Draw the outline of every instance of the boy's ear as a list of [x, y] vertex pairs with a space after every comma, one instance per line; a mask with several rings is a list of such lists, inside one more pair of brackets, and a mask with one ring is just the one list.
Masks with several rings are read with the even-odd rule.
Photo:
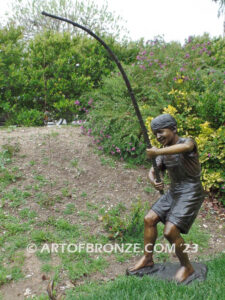
[[177, 128], [178, 127], [174, 126], [173, 131], [175, 133], [177, 133]]

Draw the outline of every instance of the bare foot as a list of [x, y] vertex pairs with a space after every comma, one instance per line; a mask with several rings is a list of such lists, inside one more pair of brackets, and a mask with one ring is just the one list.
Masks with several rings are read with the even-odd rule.
[[143, 256], [135, 265], [135, 266], [128, 268], [129, 273], [130, 272], [133, 272], [142, 268], [146, 267], [150, 267], [154, 265], [154, 263], [152, 259], [153, 258], [148, 258], [147, 256]]
[[190, 266], [185, 267], [187, 266], [181, 266], [178, 270], [175, 276], [175, 280], [179, 283], [180, 283], [186, 280], [194, 271], [193, 267], [191, 266], [193, 265], [188, 265]]

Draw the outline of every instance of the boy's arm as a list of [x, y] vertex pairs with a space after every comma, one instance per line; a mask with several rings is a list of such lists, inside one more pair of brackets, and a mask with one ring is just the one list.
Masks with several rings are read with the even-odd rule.
[[149, 172], [149, 178], [151, 183], [155, 188], [155, 189], [159, 190], [163, 190], [164, 188], [164, 184], [161, 180], [161, 182], [156, 182], [155, 174], [154, 169], [152, 166]]
[[157, 157], [155, 156], [162, 155], [169, 155], [181, 153], [189, 152], [193, 150], [195, 146], [193, 141], [191, 139], [181, 144], [177, 144], [163, 148], [159, 148], [153, 147], [151, 149], [147, 149], [147, 156], [150, 158]]
[[[150, 182], [154, 187], [155, 189], [159, 190], [163, 190], [164, 186], [163, 181], [159, 182], [156, 182], [156, 178], [154, 169], [155, 168], [151, 167], [149, 172], [149, 176]], [[164, 172], [166, 168], [163, 162], [163, 158], [162, 156], [158, 156], [156, 159], [156, 163], [159, 170], [163, 172]]]

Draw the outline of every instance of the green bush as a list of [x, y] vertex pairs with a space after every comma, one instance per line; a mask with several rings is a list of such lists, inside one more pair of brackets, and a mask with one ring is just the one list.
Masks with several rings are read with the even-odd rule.
[[0, 42], [1, 46], [0, 57], [0, 119], [9, 119], [12, 115], [12, 110], [15, 104], [18, 100], [23, 92], [24, 78], [24, 41], [22, 40], [23, 36], [21, 28], [15, 28], [12, 26], [7, 27], [0, 29]]
[[[85, 107], [80, 108], [76, 103], [80, 101], [80, 97], [85, 93], [99, 87], [101, 84], [103, 76], [108, 76], [115, 67], [115, 64], [104, 47], [95, 40], [83, 35], [79, 35], [71, 37], [69, 33], [64, 33], [42, 32], [29, 41], [24, 42], [22, 35], [22, 31], [13, 27], [0, 29], [0, 40], [2, 47], [0, 54], [0, 62], [1, 66], [0, 75], [0, 115], [9, 121], [8, 123], [13, 124], [24, 125], [24, 123], [17, 123], [21, 120], [26, 119], [24, 110], [34, 110], [39, 111], [40, 115], [46, 112], [54, 119], [64, 118], [68, 121], [72, 121], [76, 115], [84, 116], [91, 106], [88, 105], [89, 99]], [[138, 50], [138, 43], [118, 43], [111, 37], [105, 37], [103, 38], [119, 58], [126, 63], [134, 62]], [[41, 125], [36, 117], [33, 124], [26, 121], [27, 125]], [[18, 111], [21, 116], [15, 120], [14, 118]]]
[[[180, 136], [192, 136], [197, 139], [200, 155], [200, 160], [202, 164], [202, 178], [205, 189], [217, 195], [222, 202], [224, 201], [225, 177], [224, 144], [225, 100], [225, 83], [224, 78], [225, 56], [225, 39], [211, 39], [206, 35], [199, 37], [190, 37], [183, 46], [174, 42], [166, 43], [161, 39], [154, 40], [143, 46], [138, 55], [136, 63], [126, 67], [127, 71], [142, 114], [147, 126], [152, 118], [161, 113], [166, 112], [174, 114], [178, 122]], [[118, 157], [123, 160], [130, 160], [135, 163], [145, 163], [145, 145], [136, 116], [124, 83], [119, 73], [114, 73], [110, 79], [106, 78], [103, 82], [102, 88], [92, 93], [95, 105], [95, 109], [90, 112], [84, 130], [88, 134], [94, 136], [94, 140], [99, 149]], [[209, 133], [205, 134], [206, 129], [207, 127]], [[151, 139], [153, 137], [149, 131]]]
[[44, 113], [35, 109], [29, 109], [31, 110], [23, 109], [15, 114], [13, 118], [8, 121], [8, 125], [15, 124], [13, 125], [28, 126], [26, 127], [33, 126], [42, 126], [44, 123]]
[[[93, 138], [93, 144], [97, 145], [99, 149], [120, 159], [121, 161], [126, 160], [136, 164], [143, 162], [145, 155], [145, 147], [140, 127], [124, 83], [121, 77], [117, 74], [113, 74], [111, 78], [105, 78], [102, 88], [93, 93], [92, 92], [94, 109], [89, 112], [87, 116], [87, 123], [82, 128], [84, 132]], [[89, 94], [85, 97], [89, 98]]]

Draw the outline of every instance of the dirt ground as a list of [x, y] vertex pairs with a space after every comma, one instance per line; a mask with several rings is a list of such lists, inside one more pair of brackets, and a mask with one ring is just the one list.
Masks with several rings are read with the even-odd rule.
[[[46, 220], [50, 215], [59, 218], [68, 203], [74, 203], [78, 210], [67, 217], [71, 224], [82, 224], [93, 234], [100, 233], [105, 234], [101, 221], [90, 218], [81, 218], [78, 212], [87, 210], [86, 202], [102, 207], [107, 211], [113, 205], [123, 201], [128, 210], [139, 197], [143, 202], [149, 201], [149, 207], [159, 196], [158, 191], [153, 191], [149, 194], [144, 191], [144, 187], [148, 184], [148, 169], [141, 167], [134, 169], [126, 168], [124, 162], [116, 161], [112, 167], [108, 162], [107, 157], [98, 155], [95, 150], [90, 137], [82, 135], [79, 127], [64, 126], [60, 127], [53, 127], [4, 129], [0, 130], [0, 147], [7, 144], [18, 145], [19, 150], [13, 159], [13, 165], [18, 167], [23, 177], [12, 185], [22, 188], [36, 183], [33, 174], [40, 174], [52, 184], [43, 186], [43, 190], [47, 193], [50, 201], [56, 197], [62, 189], [67, 188], [67, 193], [60, 202], [54, 202], [52, 206], [44, 208], [37, 204], [31, 196], [25, 206], [36, 211], [40, 222]], [[44, 274], [41, 270], [41, 263], [35, 254], [30, 254], [25, 251], [25, 261], [22, 269], [25, 277], [16, 282], [10, 282], [0, 287], [0, 291], [5, 300], [24, 299], [28, 296], [39, 295], [45, 292], [51, 276]], [[204, 254], [212, 255], [223, 251], [225, 243], [224, 226], [224, 209], [220, 207], [216, 201], [212, 202], [206, 199], [198, 218], [202, 229], [210, 233], [209, 247]], [[104, 281], [113, 280], [116, 276], [125, 274], [126, 268], [134, 263], [137, 258], [133, 257], [126, 261], [121, 263], [109, 257], [109, 267], [103, 273], [98, 272], [90, 276], [90, 280], [100, 280]], [[66, 276], [61, 276], [62, 280], [57, 288], [59, 292], [72, 287], [76, 284], [68, 280]], [[82, 278], [75, 283], [81, 284], [88, 278]], [[53, 256], [54, 264], [58, 264], [58, 258]], [[84, 192], [86, 197], [76, 197]], [[14, 210], [10, 211], [16, 215], [18, 211]], [[197, 259], [193, 254], [192, 259]]]

